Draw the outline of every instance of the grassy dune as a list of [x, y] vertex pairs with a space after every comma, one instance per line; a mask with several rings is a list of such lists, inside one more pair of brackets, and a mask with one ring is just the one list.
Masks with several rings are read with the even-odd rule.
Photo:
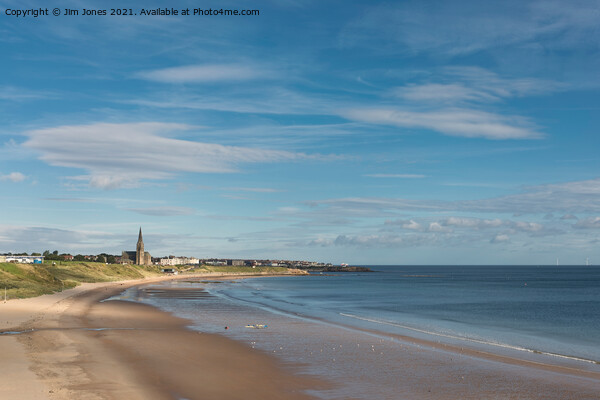
[[[57, 262], [53, 265], [52, 261], [42, 264], [28, 264], [0, 263], [0, 298], [4, 297], [5, 287], [8, 298], [27, 298], [55, 292], [74, 287], [83, 282], [106, 282], [133, 279], [140, 279], [146, 277], [162, 275], [160, 266], [147, 266], [112, 264], [108, 264], [89, 262]], [[233, 274], [248, 275], [275, 274], [291, 274], [295, 272], [282, 267], [262, 267], [220, 266], [200, 266], [195, 268], [183, 267], [174, 267], [185, 273], [205, 273], [209, 272]]]
[[83, 282], [104, 282], [131, 279], [137, 279], [149, 276], [155, 276], [160, 274], [160, 268], [153, 266], [140, 266], [113, 264], [69, 262], [58, 262], [54, 265], [49, 262], [40, 265], [28, 264], [0, 263], [0, 297], [3, 298], [5, 287], [8, 298], [21, 298], [32, 297], [55, 292], [74, 287]]

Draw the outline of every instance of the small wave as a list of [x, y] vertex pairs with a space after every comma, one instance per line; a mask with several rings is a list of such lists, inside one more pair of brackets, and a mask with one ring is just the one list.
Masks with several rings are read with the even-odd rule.
[[582, 362], [596, 364], [600, 364], [600, 362], [596, 360], [550, 352], [526, 348], [524, 347], [502, 343], [487, 341], [473, 338], [469, 338], [421, 329], [388, 321], [358, 316], [356, 315], [344, 313], [338, 313], [341, 315], [347, 317], [374, 323], [388, 325], [429, 335], [448, 338], [449, 339], [458, 340], [503, 348], [513, 350], [549, 356]]

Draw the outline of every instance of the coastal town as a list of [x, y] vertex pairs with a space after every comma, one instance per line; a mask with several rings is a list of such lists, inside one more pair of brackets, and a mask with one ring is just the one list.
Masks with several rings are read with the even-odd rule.
[[[313, 261], [295, 260], [263, 259], [242, 259], [220, 258], [202, 258], [183, 256], [176, 256], [170, 255], [163, 257], [152, 257], [151, 260], [152, 265], [165, 266], [188, 266], [201, 265], [224, 266], [258, 266], [281, 267], [303, 269], [332, 267], [334, 264]], [[64, 253], [46, 251], [43, 253], [9, 253], [0, 254], [0, 262], [6, 262], [30, 264], [41, 264], [45, 261], [66, 261], [95, 262], [111, 264], [136, 264], [131, 259], [125, 258], [121, 255], [114, 255], [103, 253], [95, 255], [83, 255], [79, 254], [75, 255]]]
[[221, 258], [203, 258], [171, 255], [163, 257], [152, 257], [145, 247], [141, 226], [140, 228], [135, 250], [129, 251], [125, 250], [119, 255], [104, 253], [92, 255], [61, 253], [57, 250], [52, 251], [46, 250], [42, 253], [33, 252], [29, 254], [25, 253], [9, 253], [0, 254], [0, 263], [40, 264], [62, 262], [77, 262], [84, 263], [89, 262], [106, 264], [152, 266], [158, 266], [163, 273], [177, 273], [181, 271], [189, 271], [202, 266], [227, 267], [275, 267], [316, 272], [370, 272], [370, 268], [353, 266], [346, 264], [336, 265], [321, 262], [300, 260], [270, 259], [243, 259]]
[[0, 262], [31, 264], [41, 264], [45, 261], [50, 262], [62, 261], [95, 262], [109, 264], [119, 264], [152, 265], [168, 267], [181, 266], [197, 266], [201, 265], [222, 266], [273, 267], [281, 267], [299, 269], [309, 269], [334, 267], [331, 263], [297, 260], [261, 259], [203, 258], [171, 255], [163, 257], [153, 257], [145, 249], [142, 232], [140, 227], [135, 251], [122, 251], [121, 255], [103, 253], [92, 255], [61, 253], [57, 250], [51, 252], [47, 250], [42, 253], [35, 252], [29, 253], [9, 253], [0, 254]]

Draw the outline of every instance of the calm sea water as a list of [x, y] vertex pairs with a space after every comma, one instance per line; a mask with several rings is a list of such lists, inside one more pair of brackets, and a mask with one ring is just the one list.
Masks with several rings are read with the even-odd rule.
[[[181, 296], [165, 295], [160, 286], [154, 285], [135, 294], [138, 299], [195, 321], [193, 328], [207, 332], [225, 334], [280, 357], [284, 361], [305, 363], [307, 372], [325, 375], [333, 379], [354, 374], [357, 384], [318, 394], [324, 398], [360, 398], [372, 398], [375, 389], [381, 391], [380, 398], [396, 398], [398, 394], [394, 376], [386, 377], [386, 372], [397, 368], [392, 353], [403, 351], [405, 359], [410, 352], [389, 338], [391, 334], [404, 335], [526, 358], [543, 357], [542, 361], [596, 370], [600, 361], [600, 267], [508, 266], [372, 266], [373, 273], [346, 273], [248, 279], [232, 282], [210, 283], [174, 282], [162, 285], [163, 289], [184, 290]], [[201, 296], [185, 295], [185, 290], [200, 285], [205, 291]], [[377, 382], [360, 372], [367, 367], [378, 372]], [[268, 324], [268, 329], [245, 328], [245, 324]]]

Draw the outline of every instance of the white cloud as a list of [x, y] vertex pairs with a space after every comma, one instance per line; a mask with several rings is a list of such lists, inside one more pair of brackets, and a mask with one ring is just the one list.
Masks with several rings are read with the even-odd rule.
[[330, 239], [324, 238], [318, 238], [308, 242], [308, 246], [327, 247], [333, 245], [334, 241]]
[[143, 215], [154, 216], [176, 216], [191, 215], [195, 214], [195, 210], [191, 208], [185, 207], [166, 207], [140, 208], [130, 208], [126, 210], [131, 211]]
[[179, 93], [169, 92], [167, 97], [162, 93], [149, 97], [135, 98], [123, 101], [127, 104], [133, 104], [147, 107], [169, 109], [210, 110], [240, 113], [263, 114], [299, 114], [330, 115], [334, 114], [333, 109], [341, 104], [340, 100], [333, 96], [321, 95], [317, 96], [299, 92], [278, 86], [261, 84], [260, 86], [252, 85], [242, 87], [238, 85], [228, 86], [218, 91], [207, 91], [200, 94], [191, 94], [187, 91]]
[[67, 167], [86, 170], [90, 174], [73, 178], [90, 183], [92, 187], [108, 189], [122, 187], [136, 187], [142, 180], [165, 179], [176, 173], [188, 172], [197, 173], [224, 173], [237, 171], [237, 165], [243, 163], [279, 162], [319, 157], [292, 152], [254, 148], [231, 146], [177, 139], [168, 137], [179, 131], [192, 130], [192, 126], [170, 123], [148, 122], [144, 123], [114, 124], [102, 123], [74, 126], [63, 126], [29, 131], [24, 134], [30, 138], [23, 145], [40, 152], [40, 159], [53, 166]]
[[195, 65], [175, 67], [148, 71], [139, 72], [136, 76], [142, 79], [167, 83], [192, 83], [231, 82], [249, 80], [268, 77], [271, 73], [262, 69], [246, 65], [226, 64], [208, 64], [204, 65]]
[[519, 97], [542, 94], [556, 91], [566, 89], [567, 85], [563, 83], [536, 78], [512, 78], [502, 77], [495, 73], [486, 69], [475, 66], [449, 66], [442, 69], [442, 79], [447, 80], [454, 81], [458, 80], [472, 90], [480, 92], [481, 100], [487, 97], [491, 100], [513, 97]]
[[468, 54], [493, 49], [508, 47], [533, 51], [538, 46], [542, 47], [547, 54], [548, 49], [598, 49], [597, 21], [598, 5], [596, 0], [575, 2], [557, 1], [543, 1], [463, 2], [459, 4], [444, 2], [439, 2], [433, 7], [414, 2], [389, 3], [372, 7], [342, 30], [340, 40], [342, 46], [352, 47], [373, 45], [376, 41], [380, 51], [395, 52], [427, 52], [451, 56]]
[[559, 218], [562, 220], [578, 220], [578, 219], [575, 215], [571, 214], [566, 214]]
[[538, 232], [542, 230], [544, 226], [538, 223], [530, 222], [515, 221], [511, 225], [512, 228], [518, 231], [533, 232]]
[[499, 234], [490, 240], [490, 243], [494, 244], [508, 242], [510, 241], [510, 237], [508, 235], [504, 234]]
[[517, 116], [505, 116], [481, 111], [466, 109], [446, 109], [427, 112], [419, 112], [390, 108], [359, 108], [343, 111], [341, 115], [351, 120], [379, 124], [410, 128], [430, 129], [446, 135], [473, 138], [481, 138], [498, 140], [515, 139], [540, 139], [543, 135], [533, 129], [527, 119]]
[[52, 250], [56, 249], [60, 252], [99, 252], [110, 251], [106, 248], [119, 248], [124, 238], [129, 238], [133, 235], [125, 236], [111, 233], [95, 231], [70, 230], [44, 227], [29, 227], [5, 225], [0, 225], [0, 248], [4, 248], [9, 249], [14, 252], [20, 251], [33, 252], [31, 251], [42, 252], [45, 250]]
[[465, 231], [476, 231], [488, 229], [504, 228], [513, 232], [539, 233], [544, 230], [544, 226], [535, 222], [517, 221], [497, 219], [489, 219], [457, 217], [452, 216], [441, 220], [431, 221], [431, 218], [425, 218], [425, 221], [405, 220], [400, 219], [396, 220], [389, 220], [385, 221], [384, 225], [388, 226], [399, 226], [403, 229], [414, 230], [424, 232], [451, 232], [460, 230]]
[[490, 71], [479, 67], [459, 66], [443, 68], [440, 73], [427, 82], [419, 84], [411, 84], [393, 89], [391, 94], [413, 102], [440, 103], [454, 103], [459, 102], [480, 103], [495, 102], [507, 98], [542, 94], [564, 89], [567, 85], [556, 82], [534, 78], [504, 78]]
[[423, 228], [421, 225], [413, 220], [411, 220], [406, 223], [402, 224], [402, 227], [406, 229], [415, 230], [422, 230]]
[[443, 226], [464, 227], [479, 229], [492, 228], [501, 226], [506, 224], [506, 222], [499, 219], [489, 220], [485, 219], [473, 218], [449, 217], [442, 222]]
[[578, 221], [578, 222], [573, 225], [574, 228], [583, 229], [600, 229], [600, 217], [589, 217]]
[[358, 235], [352, 236], [340, 235], [332, 242], [336, 246], [347, 246], [370, 247], [396, 247], [405, 244], [405, 240], [403, 237], [394, 235]]
[[12, 86], [0, 86], [0, 100], [17, 101], [34, 100], [47, 98], [52, 96], [48, 93], [32, 91], [28, 89], [20, 88]]
[[24, 181], [27, 177], [23, 174], [19, 172], [12, 172], [12, 173], [5, 175], [0, 175], [0, 181], [10, 181], [16, 183]]
[[428, 231], [433, 232], [448, 232], [449, 230], [449, 229], [443, 226], [438, 222], [433, 222], [429, 224]]
[[[379, 198], [359, 197], [332, 199], [309, 202], [313, 208], [326, 208], [330, 214], [334, 212], [338, 215], [353, 215], [359, 210], [363, 216], [388, 217], [391, 212], [418, 211], [455, 211], [473, 213], [543, 214], [554, 212], [562, 214], [593, 213], [600, 213], [600, 178], [589, 180], [525, 187], [522, 192], [511, 195], [471, 200], [445, 201], [435, 200], [421, 200], [398, 198]], [[480, 222], [471, 222], [476, 225]]]
[[410, 101], [444, 102], [453, 101], [497, 101], [498, 97], [488, 92], [467, 87], [462, 84], [455, 83], [451, 84], [427, 83], [429, 84], [411, 85], [394, 89], [393, 93], [398, 96]]

